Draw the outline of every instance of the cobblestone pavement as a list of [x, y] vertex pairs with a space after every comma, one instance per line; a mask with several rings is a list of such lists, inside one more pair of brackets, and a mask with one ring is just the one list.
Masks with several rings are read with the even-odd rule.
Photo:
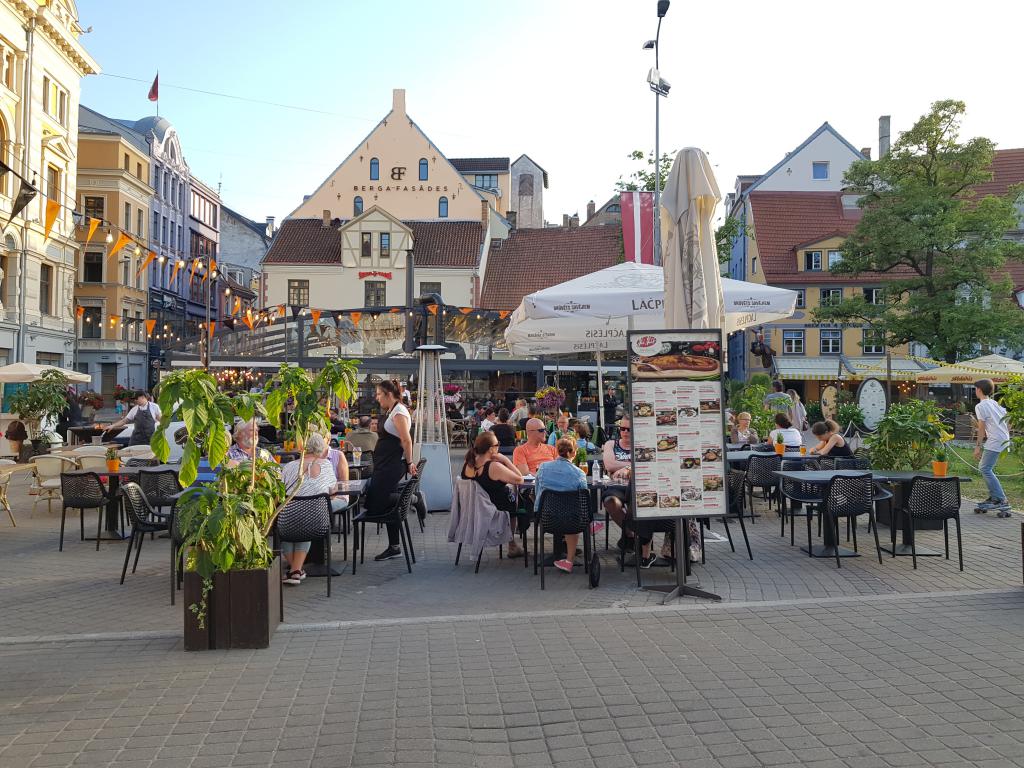
[[439, 766], [609, 768], [644, 765], [737, 768], [772, 765], [861, 768], [947, 764], [985, 767], [1024, 766], [1024, 590], [950, 597], [896, 596], [775, 605], [582, 615], [388, 624], [334, 630], [278, 632], [269, 650], [185, 655], [175, 639], [28, 644], [0, 646], [0, 766], [182, 766]]
[[[590, 591], [581, 572], [569, 576], [549, 570], [546, 591], [523, 563], [486, 553], [477, 575], [470, 557], [454, 568], [454, 547], [446, 543], [447, 515], [431, 516], [425, 533], [414, 532], [418, 561], [410, 577], [402, 560], [367, 564], [336, 578], [330, 600], [320, 578], [286, 591], [286, 621], [267, 650], [184, 654], [180, 644], [182, 601], [169, 605], [169, 546], [167, 540], [146, 541], [138, 573], [117, 584], [125, 544], [78, 542], [76, 520], [63, 554], [56, 551], [59, 512], [30, 515], [24, 480], [16, 480], [10, 494], [20, 523], [14, 530], [0, 520], [0, 768], [79, 765], [160, 768], [212, 766], [547, 766], [615, 768], [634, 765], [743, 766], [804, 765], [818, 768], [931, 765], [1024, 766], [1024, 611], [1019, 520], [964, 514], [965, 573], [943, 558], [922, 559], [916, 572], [907, 558], [876, 560], [862, 526], [859, 539], [866, 556], [842, 562], [810, 559], [779, 536], [778, 519], [768, 511], [750, 530], [755, 561], [721, 543], [708, 544], [708, 564], [693, 569], [703, 587], [724, 595], [721, 605], [688, 599], [662, 608], [659, 595], [637, 590], [632, 569], [623, 574], [605, 553], [601, 587]], [[645, 581], [669, 581], [667, 567], [644, 572]], [[925, 532], [919, 544], [941, 548], [941, 533]], [[369, 536], [370, 555], [384, 542]]]

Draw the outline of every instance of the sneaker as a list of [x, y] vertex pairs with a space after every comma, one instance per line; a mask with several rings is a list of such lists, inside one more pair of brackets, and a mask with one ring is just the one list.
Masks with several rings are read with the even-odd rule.
[[510, 559], [522, 557], [524, 556], [524, 551], [521, 545], [513, 538], [508, 545], [507, 554]]
[[297, 571], [299, 580], [302, 581], [306, 579], [307, 577], [307, 573], [303, 570]]
[[590, 532], [595, 535], [603, 531], [605, 527], [605, 523], [602, 521], [595, 521], [590, 524]]
[[292, 571], [286, 575], [283, 579], [284, 584], [296, 586], [302, 583], [298, 571]]
[[646, 558], [641, 555], [640, 568], [648, 569], [652, 567], [658, 559], [658, 555], [654, 552], [650, 552]]
[[403, 555], [399, 547], [388, 547], [388, 548], [375, 557], [375, 561], [384, 561], [400, 557]]
[[568, 573], [572, 573], [573, 567], [573, 563], [566, 559], [554, 561], [554, 567], [563, 572]]
[[977, 509], [984, 511], [986, 511], [1000, 506], [1004, 503], [990, 497], [977, 505]]

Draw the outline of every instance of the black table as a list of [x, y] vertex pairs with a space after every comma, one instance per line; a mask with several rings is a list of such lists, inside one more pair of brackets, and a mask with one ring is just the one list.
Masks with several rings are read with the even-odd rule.
[[[886, 471], [880, 474], [885, 474], [884, 482], [893, 485], [900, 485], [903, 504], [898, 507], [892, 506], [890, 510], [890, 515], [895, 511], [899, 511], [901, 519], [900, 524], [902, 534], [900, 543], [896, 544], [894, 531], [891, 539], [891, 547], [882, 547], [883, 551], [891, 555], [911, 557], [916, 530], [929, 529], [919, 521], [914, 528], [911, 527], [909, 513], [906, 508], [910, 485], [915, 477], [935, 478], [935, 474], [924, 471]], [[942, 557], [944, 553], [934, 549], [917, 547], [917, 557]], [[946, 477], [955, 477], [962, 483], [971, 482], [971, 477], [948, 475]], [[940, 524], [933, 528], [941, 531], [941, 521], [936, 521]], [[890, 526], [891, 530], [896, 531], [894, 527], [891, 520]]]
[[[774, 451], [769, 452], [749, 450], [743, 451], [733, 451], [731, 450], [726, 452], [726, 458], [730, 466], [738, 469], [743, 468], [747, 465], [751, 456], [759, 456], [772, 457], [777, 455]], [[821, 459], [819, 455], [803, 454], [796, 452], [786, 452], [781, 457], [782, 460], [788, 460], [803, 461]]]
[[[855, 476], [870, 473], [874, 482], [895, 483], [910, 483], [915, 477], [935, 478], [933, 473], [922, 471], [894, 471], [869, 469], [871, 470], [846, 470], [776, 471], [775, 475], [789, 480], [824, 486], [835, 476]], [[859, 554], [840, 546], [831, 527], [824, 525], [823, 531], [824, 544], [802, 549], [815, 557], [835, 557], [838, 548], [840, 557], [855, 557]], [[900, 544], [895, 544], [895, 525], [889, 525], [892, 532], [892, 549], [882, 548], [886, 552], [895, 556], [911, 556], [914, 540], [914, 532], [910, 524], [909, 515], [901, 505], [900, 510], [903, 519], [901, 523], [902, 539]], [[942, 552], [918, 547], [917, 556], [940, 556]], [[971, 478], [957, 477], [962, 482], [967, 482]]]

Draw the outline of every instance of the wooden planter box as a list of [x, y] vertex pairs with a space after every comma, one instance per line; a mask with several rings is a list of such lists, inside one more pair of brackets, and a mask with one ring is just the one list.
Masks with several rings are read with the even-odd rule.
[[282, 620], [280, 599], [281, 579], [280, 557], [276, 557], [269, 568], [258, 570], [243, 570], [215, 574], [213, 588], [208, 597], [208, 608], [205, 628], [200, 628], [197, 618], [187, 606], [200, 602], [202, 589], [202, 579], [196, 572], [184, 573], [184, 630], [185, 650], [190, 651], [241, 648], [251, 649], [268, 647], [272, 634]]

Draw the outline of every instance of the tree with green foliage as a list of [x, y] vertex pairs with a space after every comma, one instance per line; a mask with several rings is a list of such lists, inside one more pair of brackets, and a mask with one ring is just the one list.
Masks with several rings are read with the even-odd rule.
[[[635, 161], [643, 161], [644, 165], [631, 173], [624, 179], [620, 176], [614, 187], [619, 191], [655, 191], [654, 152], [645, 153], [641, 150], [635, 150], [629, 154], [629, 159]], [[677, 152], [668, 153], [663, 153], [660, 160], [658, 177], [660, 182], [660, 189], [664, 188]]]
[[995, 145], [985, 137], [960, 141], [960, 126], [965, 110], [963, 101], [941, 100], [893, 145], [890, 153], [881, 159], [856, 161], [846, 173], [846, 185], [861, 196], [862, 218], [844, 244], [841, 259], [830, 271], [853, 276], [880, 274], [884, 285], [880, 301], [872, 303], [861, 295], [813, 310], [816, 319], [823, 322], [857, 322], [867, 324], [887, 347], [916, 342], [926, 345], [932, 357], [950, 362], [975, 354], [979, 346], [1018, 346], [1024, 343], [1024, 315], [1013, 299], [1012, 286], [1006, 274], [1007, 261], [1024, 261], [1024, 245], [1005, 238], [1018, 225], [1020, 189], [1012, 189], [1008, 195], [977, 197], [973, 187], [990, 180]]

